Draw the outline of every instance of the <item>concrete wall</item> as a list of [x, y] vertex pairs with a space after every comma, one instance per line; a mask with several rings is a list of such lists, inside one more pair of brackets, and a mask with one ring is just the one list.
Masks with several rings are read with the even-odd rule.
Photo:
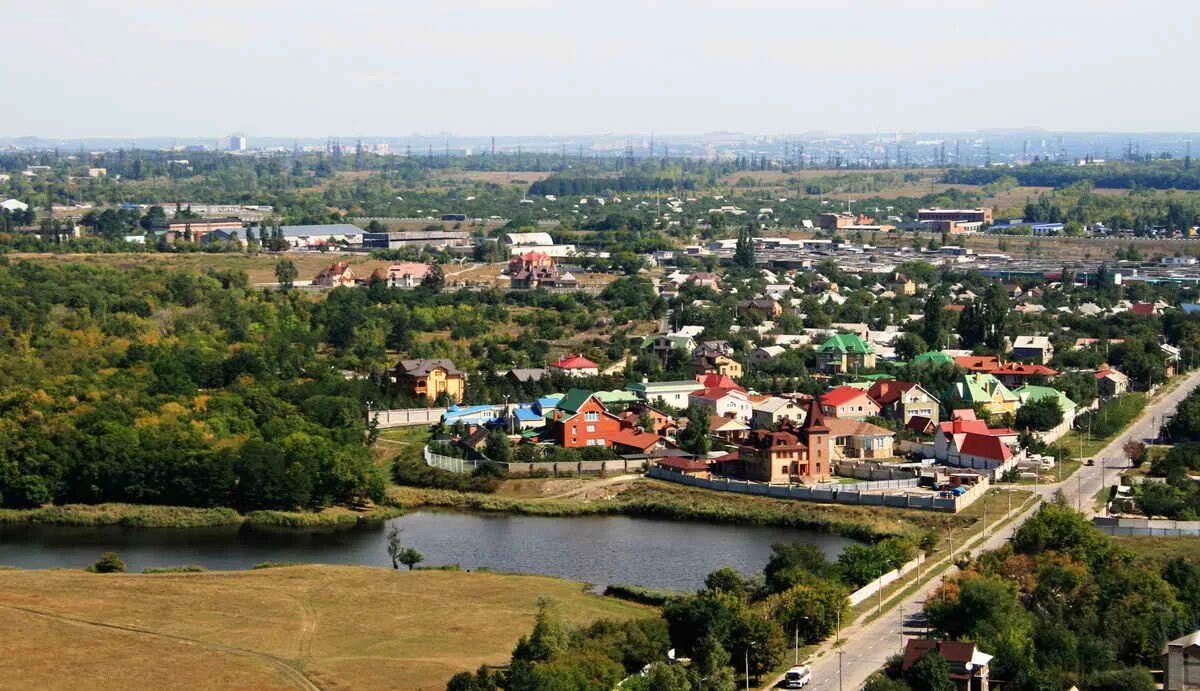
[[909, 469], [899, 468], [890, 465], [870, 462], [839, 460], [834, 465], [835, 475], [870, 481], [879, 480], [908, 480], [917, 478], [919, 474]]
[[732, 479], [696, 477], [673, 471], [653, 464], [647, 471], [647, 476], [667, 481], [714, 490], [798, 500], [861, 505], [870, 505], [951, 512], [957, 512], [971, 503], [986, 489], [988, 482], [984, 481], [961, 496], [950, 498], [942, 498], [926, 494], [914, 495], [906, 494], [883, 494], [878, 490], [889, 489], [903, 489], [916, 487], [918, 480], [894, 480], [849, 484], [793, 485], [787, 484], [770, 484]]
[[1200, 521], [1178, 521], [1165, 519], [1124, 518], [1110, 517], [1093, 517], [1093, 525], [1107, 534], [1121, 536], [1193, 537], [1200, 536]]
[[447, 409], [442, 407], [440, 408], [422, 408], [383, 410], [372, 411], [371, 415], [377, 420], [380, 429], [409, 426], [432, 425], [438, 423]]
[[[496, 462], [497, 465], [512, 475], [546, 474], [552, 475], [586, 474], [618, 474], [641, 471], [645, 466], [645, 460], [636, 460], [614, 459], [616, 460], [569, 462], [534, 462], [530, 463], [514, 462], [510, 463]], [[490, 462], [485, 460], [462, 459], [429, 452], [427, 447], [423, 451], [423, 458], [427, 465], [451, 472], [462, 473], [472, 473], [479, 465]]]
[[924, 562], [926, 558], [923, 552], [918, 552], [918, 556], [914, 559], [898, 568], [883, 575], [850, 594], [848, 598], [851, 606], [856, 606], [886, 586], [918, 568]]

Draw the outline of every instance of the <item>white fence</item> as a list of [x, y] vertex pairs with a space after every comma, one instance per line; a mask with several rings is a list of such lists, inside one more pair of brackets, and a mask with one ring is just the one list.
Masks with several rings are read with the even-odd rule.
[[1110, 535], [1119, 536], [1192, 537], [1200, 536], [1200, 521], [1178, 521], [1166, 519], [1127, 518], [1107, 517], [1093, 517], [1093, 523], [1096, 528]]
[[836, 475], [869, 481], [882, 480], [906, 480], [918, 478], [920, 474], [909, 468], [900, 468], [892, 465], [869, 461], [842, 460], [835, 462], [834, 466]]
[[923, 552], [918, 552], [918, 557], [904, 564], [898, 568], [879, 577], [850, 594], [848, 598], [851, 606], [856, 606], [883, 588], [915, 570], [925, 562], [926, 558]]
[[431, 408], [396, 409], [372, 411], [372, 415], [376, 421], [380, 429], [408, 426], [431, 425], [438, 423], [447, 409], [443, 407]]
[[881, 481], [866, 483], [805, 485], [775, 484], [747, 481], [728, 478], [703, 478], [674, 471], [658, 465], [651, 465], [646, 472], [648, 476], [667, 481], [719, 491], [726, 491], [779, 498], [834, 503], [881, 506], [952, 512], [956, 512], [969, 505], [985, 492], [989, 484], [986, 478], [960, 496], [946, 498], [928, 494], [888, 494], [877, 492], [883, 489], [905, 489], [918, 486], [918, 479]]

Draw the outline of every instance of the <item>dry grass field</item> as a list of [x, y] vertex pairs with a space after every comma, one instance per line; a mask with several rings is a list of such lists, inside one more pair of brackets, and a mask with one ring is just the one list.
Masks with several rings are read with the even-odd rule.
[[525, 185], [545, 179], [552, 175], [553, 171], [456, 171], [443, 177], [456, 182], [481, 182], [505, 185], [510, 184]]
[[516, 640], [530, 630], [539, 597], [551, 598], [565, 620], [581, 624], [600, 618], [624, 619], [650, 615], [648, 608], [585, 593], [582, 584], [548, 577], [441, 571], [395, 572], [379, 568], [336, 566], [297, 566], [248, 571], [186, 574], [93, 574], [77, 571], [0, 571], [0, 640], [6, 641], [0, 661], [0, 687], [51, 689], [89, 688], [238, 689], [443, 689], [450, 675], [488, 663], [505, 663]]
[[43, 254], [15, 253], [8, 255], [11, 259], [16, 259], [45, 262], [103, 265], [127, 268], [150, 265], [199, 271], [210, 267], [220, 270], [240, 270], [248, 273], [251, 284], [275, 283], [274, 267], [281, 258], [288, 258], [296, 265], [299, 274], [297, 280], [309, 281], [320, 271], [336, 261], [344, 260], [350, 262], [352, 270], [361, 277], [367, 277], [374, 269], [390, 265], [389, 261], [367, 259], [363, 254], [317, 253], [292, 253], [280, 256], [261, 254], [257, 255], [200, 253], [172, 254], [147, 253], [131, 254]]

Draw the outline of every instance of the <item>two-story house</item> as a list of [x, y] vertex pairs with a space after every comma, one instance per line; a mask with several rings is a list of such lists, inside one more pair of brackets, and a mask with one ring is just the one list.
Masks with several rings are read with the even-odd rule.
[[837, 334], [826, 340], [819, 348], [817, 352], [817, 368], [824, 372], [837, 373], [843, 373], [874, 369], [876, 365], [876, 350], [855, 334]]
[[458, 370], [452, 361], [447, 359], [414, 359], [400, 361], [393, 371], [393, 378], [399, 387], [417, 396], [424, 397], [430, 402], [438, 400], [443, 394], [456, 403], [461, 402], [465, 389], [466, 374]]
[[620, 418], [609, 412], [599, 398], [591, 392], [581, 389], [571, 389], [559, 402], [548, 418], [552, 438], [560, 445], [566, 448], [575, 448], [595, 446], [610, 446], [613, 438], [622, 427]]
[[918, 383], [893, 380], [881, 380], [874, 383], [867, 392], [880, 408], [880, 414], [884, 417], [906, 425], [913, 416], [923, 417], [935, 424], [939, 421], [939, 401]]
[[848, 386], [840, 386], [820, 396], [820, 405], [822, 412], [826, 415], [859, 420], [880, 415], [880, 407], [868, 394], [865, 390]]

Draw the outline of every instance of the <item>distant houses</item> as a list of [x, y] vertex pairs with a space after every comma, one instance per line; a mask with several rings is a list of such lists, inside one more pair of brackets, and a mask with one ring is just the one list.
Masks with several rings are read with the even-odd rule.
[[874, 348], [866, 343], [858, 335], [850, 334], [837, 334], [826, 340], [819, 348], [817, 352], [817, 366], [822, 372], [839, 373], [849, 373], [874, 369], [876, 365], [876, 352]]

